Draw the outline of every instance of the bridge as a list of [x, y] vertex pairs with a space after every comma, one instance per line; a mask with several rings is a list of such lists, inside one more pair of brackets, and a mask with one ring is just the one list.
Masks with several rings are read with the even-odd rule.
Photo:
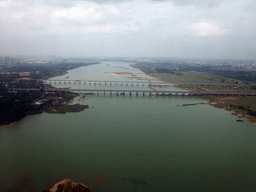
[[[143, 86], [147, 85], [154, 86], [176, 86], [176, 85], [180, 86], [193, 87], [207, 87], [211, 86], [212, 87], [218, 87], [216, 86], [223, 87], [243, 88], [249, 88], [252, 86], [256, 86], [256, 84], [238, 84], [218, 83], [187, 83], [171, 82], [153, 81], [149, 80], [145, 81], [115, 81], [95, 80], [84, 80], [80, 79], [80, 80], [60, 79], [51, 79], [46, 80], [42, 79], [38, 79], [37, 82], [40, 82], [46, 84], [66, 84], [91, 85], [116, 85]], [[25, 80], [20, 80], [23, 81], [36, 81], [32, 79], [23, 79]]]
[[173, 86], [173, 85], [169, 83], [165, 83], [158, 81], [159, 82], [153, 81], [114, 81], [96, 80], [67, 80], [63, 79], [61, 80], [41, 80], [42, 83], [47, 84], [72, 84], [89, 85], [124, 85], [129, 86], [127, 85], [134, 86], [138, 85], [136, 86], [143, 85], [141, 86], [150, 85], [166, 85]]
[[79, 89], [59, 88], [49, 88], [45, 89], [27, 88], [9, 88], [10, 91], [37, 91], [41, 90], [47, 92], [59, 92], [57, 91], [66, 92], [73, 92], [71, 91], [79, 92], [83, 92], [84, 94], [91, 95], [97, 94], [97, 95], [101, 94], [106, 95], [124, 95], [122, 96], [128, 95], [132, 96], [133, 95], [140, 96], [138, 95], [149, 96], [256, 96], [256, 92], [254, 93], [242, 92], [244, 93], [234, 92], [209, 92], [181, 91], [166, 91], [146, 90], [126, 90], [118, 89], [114, 90], [110, 89]]

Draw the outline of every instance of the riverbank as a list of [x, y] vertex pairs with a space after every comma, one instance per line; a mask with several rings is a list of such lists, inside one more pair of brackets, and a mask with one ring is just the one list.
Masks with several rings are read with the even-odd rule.
[[232, 115], [236, 115], [239, 117], [243, 118], [256, 125], [256, 112], [254, 106], [254, 104], [256, 100], [256, 98], [248, 97], [205, 97], [204, 100], [205, 98], [208, 102], [208, 104], [214, 107], [224, 109], [230, 111]]
[[[27, 72], [26, 80], [23, 80], [20, 75], [10, 74], [7, 79], [3, 74], [1, 80], [3, 85], [0, 89], [0, 126], [5, 125], [18, 121], [22, 119], [28, 115], [37, 114], [43, 113], [45, 106], [56, 108], [56, 111], [61, 111], [61, 113], [72, 111], [78, 112], [81, 110], [79, 106], [72, 109], [69, 107], [59, 107], [64, 105], [77, 96], [77, 94], [73, 93], [60, 92], [56, 93], [50, 92], [45, 92], [43, 89], [53, 87], [48, 84], [44, 84], [36, 79], [46, 79], [65, 74], [70, 70], [81, 67], [97, 64], [100, 62], [92, 62], [90, 63], [62, 63], [54, 65], [46, 65], [48, 66], [40, 65], [28, 65], [27, 70], [31, 70], [31, 72]], [[12, 87], [17, 88], [37, 88], [40, 90], [34, 91], [11, 91], [7, 89]], [[0, 72], [7, 72], [12, 69], [6, 68], [8, 69], [2, 68]], [[22, 70], [22, 66], [17, 66], [17, 73]], [[52, 113], [55, 110], [46, 110]], [[35, 72], [32, 70], [38, 70]]]
[[[243, 118], [256, 125], [256, 98], [252, 97], [230, 97], [210, 96], [199, 96], [199, 98], [207, 100], [207, 103], [212, 106], [218, 108], [224, 109], [232, 112], [233, 115], [237, 115], [239, 117]], [[191, 91], [192, 89], [198, 91], [212, 91], [223, 92], [225, 91], [232, 92], [242, 91], [238, 89], [234, 90], [226, 89], [222, 87], [221, 89], [218, 89], [218, 87], [213, 87], [214, 90], [210, 89], [193, 87], [193, 88], [189, 87], [179, 86], [179, 84], [185, 83], [183, 82], [173, 82], [169, 80], [165, 75], [164, 77], [166, 78], [161, 78], [162, 76], [161, 75], [157, 76], [157, 78], [155, 74], [148, 74], [151, 78], [159, 80], [164, 82], [173, 83], [174, 87], [181, 88], [186, 90]], [[249, 91], [247, 90], [241, 90], [244, 91]], [[153, 89], [155, 88], [154, 86]]]

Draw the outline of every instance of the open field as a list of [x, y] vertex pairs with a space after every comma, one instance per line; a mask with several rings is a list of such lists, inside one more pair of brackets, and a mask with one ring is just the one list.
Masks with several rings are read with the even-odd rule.
[[[171, 74], [167, 73], [156, 73], [152, 74], [153, 77], [160, 79], [164, 81], [173, 83], [177, 85], [177, 87], [193, 91], [206, 92], [212, 92], [210, 91], [219, 92], [248, 92], [246, 93], [256, 92], [256, 90], [251, 89], [246, 87], [247, 88], [238, 87], [242, 84], [242, 82], [213, 75], [204, 74], [202, 73], [191, 72], [189, 73], [182, 73], [182, 75]], [[227, 110], [231, 110], [233, 115], [234, 114], [244, 118], [253, 123], [256, 124], [256, 97], [250, 97], [252, 96], [244, 97], [231, 97], [209, 96], [204, 96], [200, 97], [207, 100], [209, 104], [215, 107], [219, 108], [223, 108]], [[233, 84], [237, 84], [238, 86], [233, 87], [213, 86], [194, 86], [182, 85], [179, 83], [202, 83], [221, 84], [225, 80], [226, 85], [228, 83]]]
[[235, 84], [235, 82], [239, 84], [243, 84], [243, 83], [239, 81], [226, 78], [215, 75], [202, 73], [192, 72], [183, 72], [179, 74], [161, 73], [155, 73], [149, 74], [152, 76], [163, 80], [163, 81], [175, 83], [209, 83], [216, 84], [220, 83], [221, 84], [223, 79], [224, 80], [226, 84], [227, 83]]

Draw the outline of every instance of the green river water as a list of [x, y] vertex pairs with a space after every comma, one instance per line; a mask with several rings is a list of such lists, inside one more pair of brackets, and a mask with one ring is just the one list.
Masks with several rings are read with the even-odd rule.
[[[0, 191], [8, 189], [25, 176], [29, 175], [29, 184], [33, 186], [34, 191], [42, 191], [47, 186], [67, 177], [82, 182], [90, 187], [92, 191], [103, 192], [130, 192], [135, 191], [139, 192], [188, 191], [256, 191], [256, 126], [246, 121], [242, 123], [235, 122], [238, 118], [227, 111], [207, 105], [181, 106], [183, 104], [201, 102], [203, 101], [197, 98], [174, 97], [112, 96], [95, 95], [74, 99], [73, 103], [89, 104], [90, 108], [78, 113], [58, 114], [50, 114], [46, 113], [28, 116], [21, 120], [10, 125], [0, 127]], [[128, 79], [124, 76], [114, 76], [103, 72], [132, 72], [143, 78], [150, 78], [138, 70], [131, 67], [126, 63], [113, 63], [109, 62], [75, 69], [65, 75], [51, 79], [85, 79], [143, 81], [139, 79]], [[95, 177], [102, 178], [100, 183], [95, 185]], [[100, 85], [80, 85], [81, 86], [99, 87]], [[145, 84], [141, 89], [149, 89]], [[101, 86], [108, 89], [111, 85]], [[79, 85], [67, 85], [74, 88]], [[55, 85], [61, 87], [65, 85]], [[139, 182], [136, 186], [134, 182]]]

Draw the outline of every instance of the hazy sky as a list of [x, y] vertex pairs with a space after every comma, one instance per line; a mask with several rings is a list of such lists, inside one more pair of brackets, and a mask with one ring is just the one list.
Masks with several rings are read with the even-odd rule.
[[215, 58], [246, 59], [256, 59], [256, 0], [250, 0], [130, 0], [54, 0], [0, 0], [0, 55], [52, 55], [72, 57], [79, 56], [101, 56], [156, 57]]

